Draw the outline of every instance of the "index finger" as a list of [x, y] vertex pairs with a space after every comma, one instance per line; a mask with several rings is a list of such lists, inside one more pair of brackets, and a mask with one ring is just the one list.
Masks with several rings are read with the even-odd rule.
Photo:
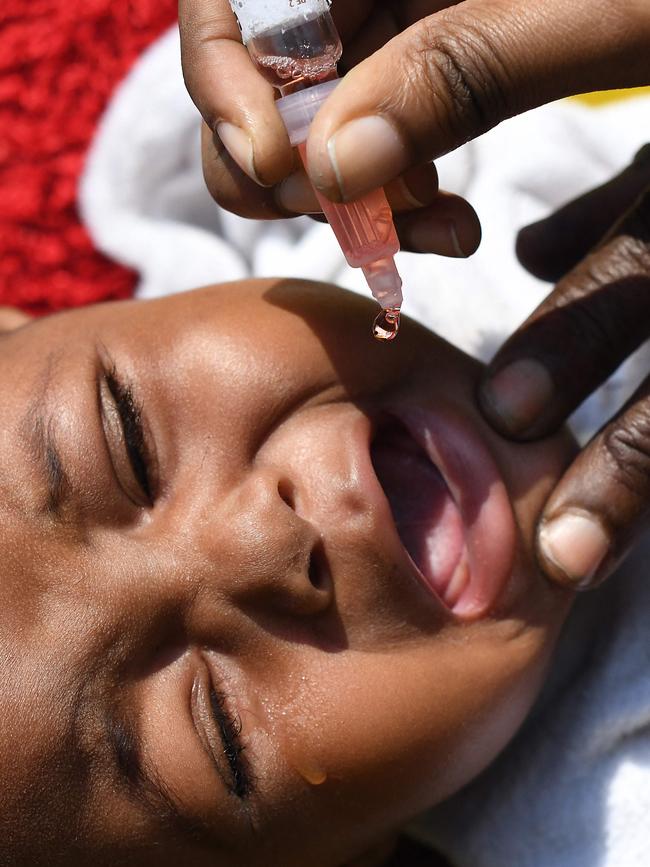
[[615, 177], [604, 184], [569, 202], [548, 217], [521, 230], [517, 239], [517, 254], [524, 267], [536, 276], [544, 280], [557, 282], [574, 267], [593, 249], [600, 243], [617, 220], [633, 206], [639, 195], [639, 191], [650, 184], [650, 143], [639, 150], [631, 164], [627, 166]]
[[604, 242], [561, 281], [549, 296], [501, 348], [489, 367], [479, 395], [483, 412], [497, 430], [516, 439], [538, 439], [556, 428], [650, 336], [650, 186], [639, 198], [635, 206], [613, 229]]
[[218, 135], [238, 165], [254, 180], [267, 187], [276, 184], [291, 172], [293, 161], [292, 151], [283, 123], [276, 109], [273, 88], [256, 69], [241, 41], [238, 25], [227, 0], [179, 0], [179, 21], [183, 74], [190, 95], [213, 134]]

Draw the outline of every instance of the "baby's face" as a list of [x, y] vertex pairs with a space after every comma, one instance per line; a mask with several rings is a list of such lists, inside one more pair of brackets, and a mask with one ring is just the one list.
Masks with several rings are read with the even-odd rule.
[[513, 445], [498, 438], [483, 423], [472, 400], [480, 365], [408, 321], [395, 345], [378, 345], [368, 336], [372, 312], [366, 301], [319, 285], [252, 283], [192, 293], [154, 302], [105, 305], [38, 321], [0, 340], [2, 564], [0, 863], [56, 864], [265, 865], [337, 865], [471, 779], [512, 736], [536, 694], [569, 600], [540, 577], [530, 554], [535, 516], [573, 448], [565, 434], [536, 445]]

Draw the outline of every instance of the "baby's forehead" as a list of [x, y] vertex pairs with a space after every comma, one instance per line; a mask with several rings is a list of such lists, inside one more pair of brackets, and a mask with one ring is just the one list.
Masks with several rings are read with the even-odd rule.
[[3, 781], [0, 799], [0, 834], [6, 846], [11, 842], [11, 863], [41, 863], [41, 856], [45, 851], [58, 852], [81, 817], [91, 781], [90, 764], [80, 737], [80, 711], [84, 710], [77, 684], [64, 676], [50, 648], [37, 648], [38, 637], [31, 642], [15, 640], [11, 642], [4, 635], [0, 660], [3, 687], [0, 703], [2, 722], [0, 729], [0, 772]]

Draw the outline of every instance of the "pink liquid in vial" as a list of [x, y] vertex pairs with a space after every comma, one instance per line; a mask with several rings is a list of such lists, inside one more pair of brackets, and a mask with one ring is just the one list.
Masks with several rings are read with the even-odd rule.
[[336, 66], [342, 54], [342, 45], [331, 16], [327, 13], [318, 17], [306, 20], [299, 20], [291, 26], [279, 27], [265, 31], [249, 40], [247, 44], [248, 51], [262, 75], [284, 95], [336, 77]]
[[[368, 194], [359, 200], [344, 204], [335, 204], [315, 190], [316, 196], [349, 264], [353, 267], [362, 267], [386, 259], [392, 259], [400, 249], [391, 209], [384, 190], [381, 188]], [[373, 323], [373, 335], [377, 340], [390, 341], [395, 339], [398, 333], [400, 324], [400, 307], [389, 307], [381, 310]], [[303, 164], [307, 166], [307, 147], [306, 142], [298, 146]]]

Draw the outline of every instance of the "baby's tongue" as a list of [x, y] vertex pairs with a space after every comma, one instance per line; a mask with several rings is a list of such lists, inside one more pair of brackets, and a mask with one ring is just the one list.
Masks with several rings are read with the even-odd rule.
[[405, 430], [396, 427], [380, 433], [372, 446], [371, 455], [375, 471], [390, 504], [400, 538], [411, 558], [438, 595], [451, 606], [459, 594], [463, 587], [457, 587], [458, 579], [452, 582], [464, 552], [464, 530], [460, 514], [444, 480], [435, 466]]

